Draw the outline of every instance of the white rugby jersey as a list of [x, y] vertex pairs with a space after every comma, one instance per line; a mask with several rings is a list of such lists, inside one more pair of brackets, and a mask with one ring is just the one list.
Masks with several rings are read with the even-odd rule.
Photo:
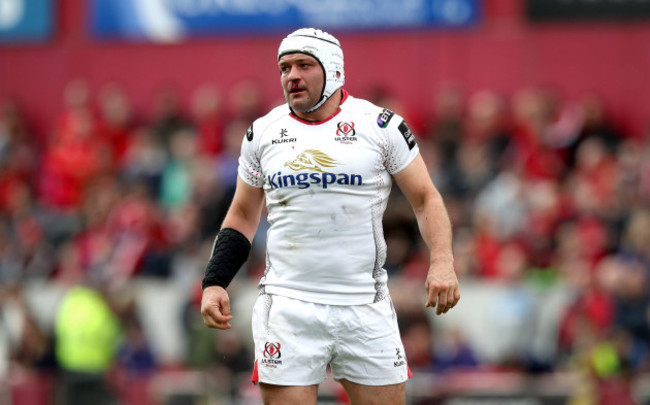
[[392, 183], [391, 175], [407, 167], [418, 154], [418, 145], [402, 117], [367, 101], [354, 98], [342, 89], [343, 98], [339, 111], [327, 120], [315, 123], [302, 120], [291, 112], [287, 104], [277, 107], [253, 123], [243, 140], [238, 172], [242, 180], [251, 186], [264, 188], [270, 226], [267, 236], [267, 266], [259, 286], [265, 292], [312, 302], [334, 305], [356, 305], [376, 302], [387, 294], [387, 274], [383, 267], [386, 256], [386, 245], [383, 235], [382, 220]]

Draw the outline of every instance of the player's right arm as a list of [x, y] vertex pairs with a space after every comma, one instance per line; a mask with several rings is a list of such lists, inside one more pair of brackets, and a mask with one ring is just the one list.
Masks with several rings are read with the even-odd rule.
[[231, 204], [222, 225], [222, 228], [231, 228], [239, 231], [251, 241], [256, 233], [259, 223], [264, 202], [264, 193], [262, 188], [253, 187], [244, 182], [238, 175], [236, 190]]
[[[253, 239], [259, 223], [264, 201], [264, 194], [263, 189], [250, 186], [238, 177], [236, 189], [232, 202], [222, 225], [222, 230], [229, 229], [236, 231], [244, 236], [250, 243]], [[215, 285], [204, 288], [201, 306], [201, 312], [205, 324], [209, 327], [219, 329], [231, 329], [230, 299], [224, 286]]]

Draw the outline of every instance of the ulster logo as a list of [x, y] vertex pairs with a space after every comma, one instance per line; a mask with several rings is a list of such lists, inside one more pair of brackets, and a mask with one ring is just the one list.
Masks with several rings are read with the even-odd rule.
[[277, 366], [282, 364], [281, 357], [281, 350], [280, 352], [281, 344], [278, 342], [266, 342], [263, 352], [263, 357], [261, 363], [266, 365], [268, 367], [276, 368]]
[[354, 128], [355, 125], [354, 122], [340, 122], [337, 124], [337, 128], [335, 140], [342, 143], [347, 144], [351, 144], [352, 142], [357, 140], [356, 134], [356, 130]]
[[281, 349], [281, 344], [278, 342], [266, 342], [263, 354], [265, 358], [274, 359], [279, 359], [281, 356], [280, 347]]
[[337, 125], [337, 133], [336, 131], [337, 136], [353, 136], [355, 135], [354, 122], [339, 122]]

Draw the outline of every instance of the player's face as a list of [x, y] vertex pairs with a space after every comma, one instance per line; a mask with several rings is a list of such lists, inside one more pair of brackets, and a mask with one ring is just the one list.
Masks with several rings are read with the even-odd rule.
[[319, 62], [314, 58], [308, 55], [299, 53], [282, 55], [279, 61], [279, 67], [281, 74], [281, 81], [285, 98], [294, 111], [301, 112], [305, 112], [311, 108], [319, 101], [324, 85], [324, 72]]

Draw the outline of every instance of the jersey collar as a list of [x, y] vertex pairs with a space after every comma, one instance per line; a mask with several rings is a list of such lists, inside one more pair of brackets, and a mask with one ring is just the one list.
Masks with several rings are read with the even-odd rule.
[[[304, 124], [311, 125], [319, 125], [325, 123], [333, 118], [341, 112], [341, 107], [339, 107], [336, 112], [327, 118], [323, 120], [319, 121], [311, 121], [305, 120], [297, 116], [290, 107], [290, 116], [296, 120]], [[348, 98], [349, 94], [345, 89], [340, 89], [342, 96], [340, 105], [342, 105]]]

